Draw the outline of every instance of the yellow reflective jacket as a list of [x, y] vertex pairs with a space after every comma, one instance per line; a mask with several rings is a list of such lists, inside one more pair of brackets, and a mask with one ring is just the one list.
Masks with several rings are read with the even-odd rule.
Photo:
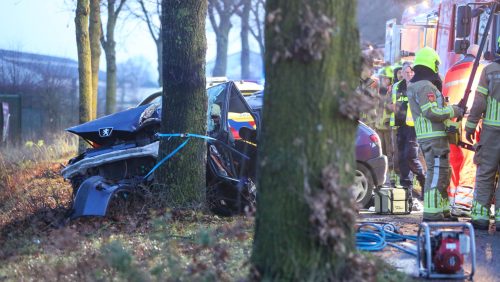
[[[408, 102], [408, 98], [406, 95], [406, 90], [401, 89], [404, 81], [404, 85], [406, 83], [403, 79], [394, 84], [392, 90], [392, 103], [394, 106], [394, 110], [391, 114], [390, 119], [390, 126], [398, 126], [402, 125], [400, 121], [399, 124], [396, 124], [396, 113], [400, 117], [404, 116], [405, 124], [408, 126], [414, 126], [414, 122], [412, 116], [410, 106]], [[404, 109], [406, 105], [406, 110]]]

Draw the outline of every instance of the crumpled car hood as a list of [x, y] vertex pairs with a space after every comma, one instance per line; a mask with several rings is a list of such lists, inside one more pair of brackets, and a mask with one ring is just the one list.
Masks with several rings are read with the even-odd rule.
[[[92, 121], [66, 129], [68, 131], [80, 136], [85, 139], [98, 144], [109, 143], [117, 139], [126, 139], [132, 135], [138, 128], [141, 115], [150, 105], [144, 105], [134, 108], [133, 108], [110, 115], [102, 117]], [[108, 128], [108, 131], [104, 132], [102, 131]], [[104, 133], [109, 133], [109, 135], [103, 134]]]

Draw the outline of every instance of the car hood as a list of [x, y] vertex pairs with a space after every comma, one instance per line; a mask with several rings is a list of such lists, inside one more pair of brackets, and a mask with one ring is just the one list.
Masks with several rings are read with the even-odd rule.
[[106, 116], [66, 129], [67, 131], [75, 134], [85, 139], [98, 144], [108, 143], [119, 138], [126, 138], [136, 131], [139, 125], [140, 117], [149, 105], [145, 105], [133, 108], [110, 115]]

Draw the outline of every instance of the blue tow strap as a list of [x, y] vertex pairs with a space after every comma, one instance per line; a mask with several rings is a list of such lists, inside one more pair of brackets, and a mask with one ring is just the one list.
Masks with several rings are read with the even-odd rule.
[[216, 142], [222, 145], [246, 159], [247, 159], [248, 161], [249, 157], [241, 153], [230, 146], [212, 137], [207, 136], [198, 134], [186, 133], [175, 133], [171, 134], [156, 134], [160, 138], [168, 138], [175, 137], [188, 138], [169, 154], [166, 156], [153, 167], [143, 178], [144, 179], [148, 178], [154, 171], [183, 148], [189, 141], [192, 138], [190, 137], [204, 139], [209, 143]]

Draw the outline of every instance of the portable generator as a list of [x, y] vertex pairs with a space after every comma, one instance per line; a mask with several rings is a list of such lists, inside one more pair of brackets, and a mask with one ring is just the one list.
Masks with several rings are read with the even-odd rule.
[[[458, 222], [450, 223], [428, 223], [424, 222], [420, 224], [417, 236], [417, 265], [419, 265], [419, 276], [431, 279], [472, 279], [476, 266], [476, 259], [474, 233], [474, 229], [470, 223], [462, 223]], [[465, 265], [470, 265], [466, 270]]]

